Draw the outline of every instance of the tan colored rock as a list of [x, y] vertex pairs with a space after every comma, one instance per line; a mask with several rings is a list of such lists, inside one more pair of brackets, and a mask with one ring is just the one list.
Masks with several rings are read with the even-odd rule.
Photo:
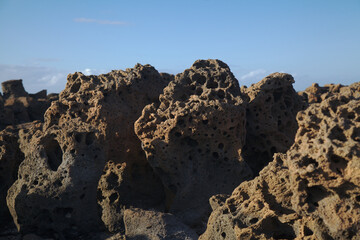
[[147, 211], [139, 209], [127, 209], [124, 213], [124, 220], [126, 232], [125, 231], [126, 239], [133, 240], [145, 240], [149, 239], [154, 240], [163, 240], [167, 239], [180, 240], [194, 240], [198, 239], [197, 234], [191, 229], [180, 221], [174, 216], [168, 213], [164, 213], [153, 211]]
[[302, 215], [309, 215], [319, 217], [327, 228], [327, 233], [334, 238], [356, 239], [357, 234], [360, 230], [360, 131], [360, 95], [358, 91], [353, 94], [344, 94], [340, 92], [330, 97], [318, 104], [313, 104], [306, 110], [298, 114], [299, 129], [296, 136], [295, 143], [287, 154], [292, 186], [294, 193], [292, 200], [293, 208]]
[[160, 177], [167, 190], [167, 207], [169, 211], [178, 217], [185, 223], [201, 232], [210, 212], [210, 206], [207, 201], [212, 195], [220, 193], [230, 193], [235, 186], [252, 176], [252, 171], [240, 156], [245, 136], [245, 107], [240, 95], [240, 89], [237, 81], [226, 64], [218, 60], [197, 60], [192, 67], [181, 74], [176, 75], [175, 80], [169, 83], [160, 96], [160, 105], [153, 104], [145, 107], [141, 117], [135, 122], [135, 130], [142, 143], [143, 148], [146, 153], [148, 161], [154, 170]]
[[18, 178], [8, 191], [7, 202], [10, 212], [19, 231], [24, 234], [29, 233], [52, 237], [56, 234], [63, 238], [70, 239], [81, 233], [95, 230], [101, 228], [100, 214], [96, 200], [97, 194], [97, 184], [100, 178], [105, 161], [105, 155], [95, 136], [96, 129], [84, 124], [74, 124], [60, 128], [56, 125], [43, 131], [41, 124], [19, 132], [20, 140], [20, 148], [25, 155], [25, 159], [19, 167]]
[[313, 103], [319, 103], [324, 100], [335, 94], [339, 93], [343, 95], [349, 96], [350, 95], [354, 96], [355, 93], [356, 97], [360, 97], [360, 83], [358, 82], [348, 86], [344, 86], [340, 84], [329, 84], [325, 85], [322, 87], [320, 86], [316, 83], [312, 84], [312, 86], [308, 87], [305, 91], [299, 92], [299, 95], [303, 96], [310, 104]]
[[[97, 76], [86, 76], [80, 73], [69, 75], [66, 88], [60, 95], [59, 101], [55, 101], [45, 114], [45, 125], [20, 133], [21, 150], [25, 153], [25, 160], [19, 170], [19, 178], [9, 191], [7, 201], [10, 211], [19, 230], [23, 233], [34, 233], [44, 236], [51, 236], [54, 232], [60, 236], [67, 237], [73, 237], [88, 231], [97, 231], [102, 227], [98, 204], [103, 209], [102, 218], [108, 229], [116, 232], [122, 225], [123, 218], [122, 213], [125, 208], [130, 206], [153, 207], [162, 204], [164, 198], [163, 188], [160, 181], [154, 174], [147, 162], [139, 140], [134, 133], [133, 126], [135, 120], [140, 116], [142, 108], [153, 101], [158, 99], [158, 95], [167, 82], [153, 67], [138, 65], [133, 69], [128, 69], [124, 71], [114, 71], [108, 74]], [[107, 165], [122, 166], [118, 169], [106, 167], [103, 177], [102, 175], [106, 161]], [[113, 180], [113, 174], [118, 174], [114, 177], [121, 180], [115, 186]], [[41, 97], [45, 93], [38, 93], [35, 97]], [[19, 97], [7, 99], [14, 99], [18, 101]], [[112, 199], [116, 195], [119, 199]], [[170, 74], [165, 78], [171, 78]]]
[[207, 230], [199, 239], [359, 239], [358, 233], [360, 229], [360, 141], [359, 137], [360, 121], [360, 100], [356, 91], [352, 92], [347, 91], [342, 93], [335, 94], [301, 112], [297, 116], [299, 127], [296, 135], [295, 142], [286, 154], [275, 154], [274, 160], [260, 172], [259, 176], [253, 180], [241, 184], [225, 202], [220, 200], [209, 219]]
[[246, 128], [246, 143], [242, 152], [244, 158], [256, 174], [272, 160], [274, 153], [287, 151], [293, 143], [297, 129], [296, 115], [298, 111], [304, 109], [305, 105], [303, 98], [299, 96], [293, 88], [294, 79], [290, 74], [282, 73], [273, 73], [268, 76], [257, 83], [248, 88], [241, 87], [242, 94], [248, 96], [248, 101], [246, 119], [247, 119]]

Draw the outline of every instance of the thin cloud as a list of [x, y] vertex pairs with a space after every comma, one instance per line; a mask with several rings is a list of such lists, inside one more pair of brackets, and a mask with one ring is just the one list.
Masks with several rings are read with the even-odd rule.
[[254, 78], [261, 75], [263, 75], [267, 72], [263, 69], [259, 69], [252, 71], [240, 77], [241, 80], [253, 79]]
[[73, 20], [75, 21], [73, 22], [86, 23], [93, 23], [105, 25], [128, 25], [128, 23], [123, 21], [118, 21], [102, 20], [95, 19], [83, 18], [77, 18]]

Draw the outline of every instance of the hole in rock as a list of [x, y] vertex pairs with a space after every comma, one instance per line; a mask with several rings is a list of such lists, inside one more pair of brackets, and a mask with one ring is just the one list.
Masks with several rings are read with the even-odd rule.
[[217, 88], [218, 87], [218, 83], [213, 80], [214, 79], [209, 79], [206, 85], [207, 88]]
[[[331, 194], [322, 186], [316, 186], [308, 188], [308, 196], [307, 201], [315, 207], [317, 207], [319, 206], [318, 202], [327, 197], [327, 196]], [[315, 209], [311, 207], [309, 208], [309, 212], [311, 212], [315, 211]]]
[[251, 223], [249, 224], [254, 224], [258, 222], [258, 218], [252, 218], [249, 222]]
[[76, 82], [71, 86], [70, 91], [70, 92], [74, 93], [78, 92], [79, 88], [80, 90], [81, 83], [80, 82]]
[[309, 236], [313, 235], [313, 231], [309, 229], [309, 228], [305, 226], [304, 229], [304, 236]]
[[335, 172], [339, 174], [343, 174], [344, 171], [347, 166], [348, 162], [343, 158], [337, 155], [334, 154], [330, 156], [330, 168]]
[[94, 142], [95, 138], [95, 134], [93, 133], [88, 133], [87, 132], [85, 141], [86, 145], [90, 145]]
[[345, 134], [344, 136], [343, 130], [339, 127], [337, 126], [333, 128], [330, 133], [329, 137], [330, 139], [334, 139], [344, 142], [347, 140]]
[[45, 147], [46, 155], [48, 160], [48, 164], [51, 170], [53, 171], [57, 171], [58, 168], [62, 162], [62, 154], [63, 156], [62, 150], [58, 142], [54, 139], [53, 139], [46, 143]]
[[225, 97], [225, 92], [224, 91], [220, 89], [217, 94], [220, 99], [224, 99]]
[[118, 194], [116, 193], [112, 193], [109, 198], [110, 204], [114, 203], [118, 198]]

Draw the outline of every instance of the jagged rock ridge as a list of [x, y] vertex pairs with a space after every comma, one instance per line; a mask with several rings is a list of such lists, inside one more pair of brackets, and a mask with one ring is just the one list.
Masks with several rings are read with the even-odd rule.
[[[25, 239], [197, 239], [201, 233], [200, 239], [357, 239], [360, 218], [359, 207], [359, 134], [359, 82], [349, 86], [335, 85], [313, 86], [298, 94], [293, 89], [293, 76], [283, 73], [274, 73], [248, 88], [240, 86], [227, 65], [219, 60], [197, 60], [191, 68], [175, 76], [158, 72], [149, 65], [136, 65], [133, 69], [120, 70], [97, 76], [86, 76], [81, 73], [70, 74], [65, 89], [49, 108], [41, 108], [41, 117], [31, 118], [32, 109], [27, 104], [41, 99], [48, 104], [54, 99], [43, 92], [33, 95], [27, 94], [18, 80], [3, 84], [4, 95], [0, 95], [0, 125], [7, 128], [0, 132], [0, 201], [4, 202], [7, 190], [7, 203], [15, 224]], [[2, 230], [9, 218], [8, 210], [1, 204], [0, 236], [21, 239], [13, 230]], [[6, 114], [14, 119], [6, 123], [3, 118]], [[39, 121], [20, 124], [35, 119]]]

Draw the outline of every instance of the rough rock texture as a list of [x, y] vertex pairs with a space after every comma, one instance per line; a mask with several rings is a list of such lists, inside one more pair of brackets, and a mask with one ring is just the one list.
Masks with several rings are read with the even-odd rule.
[[344, 86], [340, 84], [331, 84], [325, 85], [322, 87], [320, 86], [316, 83], [312, 84], [312, 86], [308, 87], [305, 91], [299, 92], [299, 95], [303, 96], [310, 104], [313, 103], [319, 103], [324, 100], [334, 95], [334, 94], [351, 95], [359, 97], [360, 93], [360, 83], [358, 82], [348, 86]]
[[22, 80], [10, 80], [2, 83], [3, 97], [0, 96], [0, 130], [4, 128], [9, 125], [15, 125], [32, 121], [37, 120], [43, 121], [43, 117], [46, 110], [50, 105], [52, 101], [57, 100], [57, 94], [52, 94], [48, 96], [46, 90], [43, 90], [35, 94], [28, 94], [25, 90], [22, 84]]
[[180, 221], [174, 216], [168, 213], [164, 213], [153, 211], [147, 211], [139, 209], [127, 209], [124, 213], [124, 220], [126, 231], [126, 238], [130, 240], [148, 240], [146, 239], [157, 240], [169, 239], [178, 240], [194, 240], [199, 239], [197, 235], [194, 231]]
[[360, 223], [360, 103], [359, 92], [353, 91], [346, 91], [331, 96], [319, 103], [310, 105], [308, 109], [299, 113], [297, 117], [299, 128], [296, 135], [295, 142], [286, 154], [276, 154], [273, 161], [261, 171], [259, 176], [253, 180], [241, 184], [226, 201], [214, 195], [211, 201], [217, 203], [209, 220], [207, 230], [199, 239], [323, 239], [359, 239]]
[[[144, 66], [138, 65], [133, 69], [122, 71], [115, 71], [104, 75], [87, 77], [80, 73], [69, 75], [67, 86], [60, 96], [59, 101], [55, 101], [45, 114], [45, 125], [40, 124], [27, 131], [21, 131], [20, 146], [26, 158], [19, 170], [19, 178], [8, 192], [7, 203], [18, 229], [23, 233], [37, 233], [43, 236], [57, 234], [63, 237], [72, 237], [85, 232], [98, 230], [102, 227], [97, 199], [103, 211], [103, 221], [110, 231], [117, 231], [122, 225], [123, 218], [122, 213], [127, 204], [132, 206], [153, 207], [161, 204], [164, 198], [163, 188], [161, 183], [147, 163], [139, 140], [134, 133], [133, 126], [135, 120], [140, 116], [142, 108], [153, 101], [157, 101], [159, 94], [172, 76], [167, 74], [160, 75], [155, 69], [148, 65]], [[41, 92], [36, 95], [41, 96], [45, 94]]]
[[6, 198], [7, 192], [10, 187], [15, 181], [17, 177], [18, 168], [21, 162], [25, 158], [19, 148], [17, 130], [9, 126], [8, 128], [0, 132], [0, 227], [11, 222], [11, 217], [6, 204]]
[[197, 60], [192, 67], [177, 75], [174, 80], [164, 89], [164, 93], [160, 95], [160, 105], [152, 104], [145, 107], [141, 116], [135, 124], [135, 132], [141, 140], [143, 148], [147, 155], [147, 159], [154, 170], [160, 177], [167, 190], [167, 209], [187, 224], [201, 232], [207, 220], [210, 209], [208, 202], [209, 197], [218, 193], [230, 193], [237, 184], [252, 177], [252, 171], [239, 155], [244, 144], [245, 134], [245, 108], [240, 95], [239, 85], [227, 65], [218, 60]]
[[41, 236], [53, 236], [57, 234], [62, 238], [70, 239], [80, 233], [97, 230], [101, 226], [99, 213], [96, 199], [97, 193], [97, 184], [100, 178], [105, 161], [105, 155], [94, 134], [96, 130], [84, 124], [71, 125], [67, 127], [54, 126], [42, 132], [42, 124], [38, 123], [29, 129], [19, 131], [20, 141], [20, 148], [25, 155], [25, 159], [19, 166], [18, 179], [8, 191], [7, 202], [10, 212], [18, 229], [22, 233], [35, 233]]
[[293, 143], [298, 126], [296, 120], [296, 114], [305, 107], [302, 97], [299, 96], [293, 88], [294, 79], [291, 75], [284, 73], [273, 73], [268, 76], [257, 83], [248, 88], [241, 87], [242, 94], [248, 97], [248, 102], [246, 116], [246, 143], [243, 149], [242, 153], [245, 160], [250, 166], [256, 174], [271, 161], [274, 153], [287, 151]]

